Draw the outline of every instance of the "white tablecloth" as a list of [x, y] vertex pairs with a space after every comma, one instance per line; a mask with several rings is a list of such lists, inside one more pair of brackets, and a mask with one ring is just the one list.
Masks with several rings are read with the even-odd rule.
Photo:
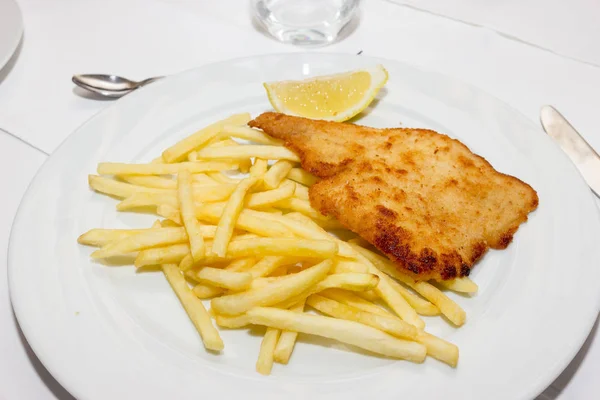
[[[34, 173], [44, 160], [78, 125], [111, 103], [83, 97], [70, 82], [71, 74], [86, 72], [115, 73], [136, 79], [173, 73], [217, 60], [261, 54], [303, 50], [276, 42], [257, 30], [250, 21], [247, 0], [225, 0], [218, 2], [189, 0], [19, 0], [25, 23], [25, 34], [19, 52], [8, 66], [0, 72], [0, 127], [9, 133], [0, 131], [0, 181], [3, 185], [0, 208], [0, 255], [5, 261], [10, 226], [21, 197]], [[558, 51], [549, 51], [524, 43], [533, 39], [516, 40], [479, 25], [486, 24], [488, 20], [460, 22], [452, 12], [446, 17], [382, 0], [365, 0], [358, 25], [347, 31], [342, 41], [315, 51], [365, 54], [408, 62], [467, 81], [502, 99], [536, 122], [541, 104], [552, 104], [562, 111], [596, 148], [600, 148], [600, 135], [595, 118], [600, 107], [600, 68], [594, 66], [597, 48], [575, 55]], [[67, 399], [71, 398], [40, 364], [19, 332], [9, 302], [5, 273], [0, 273], [0, 399]], [[584, 347], [572, 364], [540, 398], [592, 399], [600, 392], [600, 343], [595, 329]], [[590, 13], [600, 14], [600, 3], [573, 8], [582, 21], [588, 21]], [[463, 0], [454, 7], [475, 19], [470, 2]], [[490, 1], [485, 1], [492, 13], [494, 8]], [[510, 4], [518, 11], [517, 1]], [[417, 7], [429, 3], [421, 0]]]

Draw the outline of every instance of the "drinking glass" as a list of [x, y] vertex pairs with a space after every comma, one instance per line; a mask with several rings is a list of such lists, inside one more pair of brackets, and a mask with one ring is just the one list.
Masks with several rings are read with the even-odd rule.
[[252, 7], [255, 17], [271, 35], [283, 42], [297, 45], [316, 46], [328, 44], [334, 41], [343, 27], [350, 22], [358, 10], [359, 0], [252, 0]]

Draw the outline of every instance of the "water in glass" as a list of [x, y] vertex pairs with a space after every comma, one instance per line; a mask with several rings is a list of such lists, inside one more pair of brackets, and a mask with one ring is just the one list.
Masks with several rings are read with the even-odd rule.
[[359, 0], [253, 0], [253, 7], [256, 18], [268, 31], [272, 35], [280, 41], [297, 45], [307, 45], [312, 46], [328, 44], [336, 39], [340, 31], [352, 18], [357, 11]]

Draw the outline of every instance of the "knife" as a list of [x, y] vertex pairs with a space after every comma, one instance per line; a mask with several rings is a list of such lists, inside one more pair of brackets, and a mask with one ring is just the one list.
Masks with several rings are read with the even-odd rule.
[[593, 192], [600, 198], [600, 156], [585, 140], [566, 119], [563, 115], [558, 112], [553, 106], [546, 105], [541, 108], [540, 115], [540, 121], [545, 131], [561, 148], [569, 157], [578, 169]]

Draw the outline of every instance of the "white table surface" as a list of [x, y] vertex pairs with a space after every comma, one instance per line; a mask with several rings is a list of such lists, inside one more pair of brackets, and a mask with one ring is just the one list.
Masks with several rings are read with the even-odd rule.
[[[271, 40], [254, 27], [249, 18], [247, 0], [204, 1], [198, 0], [19, 0], [25, 23], [25, 34], [19, 50], [9, 65], [0, 71], [0, 143], [0, 269], [5, 270], [10, 227], [21, 198], [30, 180], [47, 157], [78, 125], [111, 103], [83, 97], [69, 81], [73, 73], [89, 72], [114, 73], [136, 78], [173, 73], [214, 61], [259, 54], [303, 51]], [[413, 6], [407, 7], [394, 1], [364, 0], [359, 22], [338, 43], [316, 51], [365, 54], [408, 62], [467, 81], [505, 101], [536, 122], [541, 104], [553, 104], [564, 113], [594, 147], [600, 149], [600, 135], [595, 118], [600, 107], [600, 68], [593, 64], [599, 53], [577, 51], [576, 57], [549, 49], [563, 49], [555, 34], [537, 35], [545, 40], [543, 49], [516, 36], [520, 31], [498, 33], [493, 26], [487, 27], [488, 20], [461, 22], [456, 15], [478, 18], [470, 9], [456, 10], [445, 16], [443, 7], [433, 13], [426, 0], [408, 1]], [[5, 272], [0, 277], [0, 400], [25, 399], [72, 399], [40, 363], [28, 346], [15, 321], [9, 299]], [[577, 357], [565, 371], [539, 398], [544, 399], [594, 399], [600, 392], [600, 339], [595, 328]], [[579, 1], [573, 9], [586, 22], [590, 13], [600, 14], [600, 2]], [[579, 32], [570, 28], [571, 37], [586, 34], [587, 25]], [[478, 7], [487, 2], [493, 11], [494, 0], [479, 0]], [[557, 28], [537, 21], [540, 30]], [[461, 1], [456, 7], [469, 7], [469, 1]], [[501, 24], [504, 30], [511, 30], [511, 24]]]

